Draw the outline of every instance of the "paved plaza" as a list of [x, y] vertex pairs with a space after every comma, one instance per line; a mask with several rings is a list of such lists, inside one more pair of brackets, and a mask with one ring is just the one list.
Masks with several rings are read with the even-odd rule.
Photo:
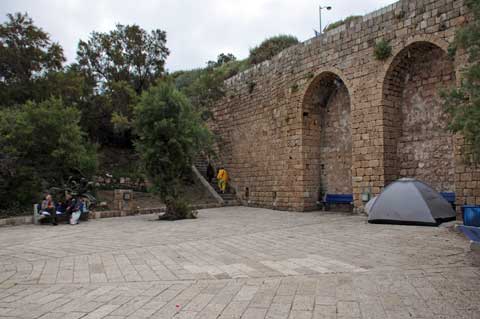
[[211, 318], [480, 318], [480, 262], [478, 254], [470, 252], [468, 240], [447, 228], [383, 225], [369, 225], [363, 216], [335, 213], [292, 213], [241, 207], [200, 210], [199, 219], [173, 222], [160, 222], [152, 215], [94, 220], [77, 225], [41, 226], [30, 225], [0, 228], [0, 318]]

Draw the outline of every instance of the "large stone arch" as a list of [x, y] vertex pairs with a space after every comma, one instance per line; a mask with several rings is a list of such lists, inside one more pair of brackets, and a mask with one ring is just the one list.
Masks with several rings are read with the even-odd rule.
[[417, 34], [404, 39], [394, 46], [393, 51], [389, 59], [386, 61], [384, 69], [385, 73], [390, 69], [396, 58], [403, 51], [410, 46], [415, 45], [421, 43], [428, 43], [437, 47], [447, 53], [450, 44], [444, 39], [434, 35], [422, 34]]
[[[338, 68], [334, 67], [322, 67], [314, 72], [307, 84], [303, 87], [303, 91], [299, 92], [302, 97], [302, 105], [304, 104], [306, 99], [307, 99], [309, 94], [321, 77], [327, 74], [333, 74], [340, 78], [343, 82], [347, 88], [348, 92], [353, 92], [353, 85], [348, 78], [344, 72]], [[353, 98], [353, 96], [350, 97]]]
[[303, 148], [305, 164], [305, 177], [306, 189], [310, 195], [310, 202], [316, 202], [323, 193], [335, 193], [339, 194], [352, 193], [352, 145], [351, 122], [351, 97], [349, 87], [340, 71], [333, 69], [323, 70], [313, 77], [304, 92], [302, 103], [303, 131]]
[[455, 65], [446, 52], [448, 44], [442, 40], [420, 37], [408, 39], [407, 45], [397, 50], [387, 63], [382, 85], [383, 116], [385, 131], [384, 151], [385, 179], [386, 184], [400, 177], [414, 177], [422, 180], [430, 184], [439, 191], [454, 191], [455, 181], [454, 137], [447, 129], [447, 117], [443, 110], [440, 94], [441, 89], [455, 85]]

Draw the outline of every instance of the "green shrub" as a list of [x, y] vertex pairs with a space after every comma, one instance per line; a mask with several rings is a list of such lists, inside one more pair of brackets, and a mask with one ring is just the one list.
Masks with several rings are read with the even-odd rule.
[[197, 212], [193, 210], [190, 204], [186, 201], [182, 199], [172, 199], [167, 201], [166, 210], [165, 214], [159, 217], [160, 220], [171, 220], [192, 219], [196, 219], [197, 215]]
[[16, 203], [31, 205], [41, 191], [53, 186], [61, 186], [68, 176], [81, 174], [86, 177], [91, 177], [95, 173], [97, 165], [96, 156], [96, 147], [86, 142], [84, 135], [79, 126], [80, 113], [77, 109], [65, 106], [60, 99], [51, 99], [41, 103], [27, 103], [17, 108], [8, 108], [0, 111], [0, 153], [3, 159], [3, 166], [0, 172], [0, 178], [5, 182], [0, 185], [0, 205], [10, 205]]
[[267, 39], [263, 41], [260, 45], [250, 50], [249, 63], [253, 65], [261, 63], [272, 58], [279, 53], [289, 47], [300, 43], [296, 37], [289, 35], [279, 35]]
[[376, 59], [382, 61], [387, 59], [391, 56], [392, 52], [392, 48], [389, 42], [384, 39], [382, 39], [378, 42], [377, 42], [374, 48], [374, 55]]
[[337, 21], [328, 25], [329, 26], [325, 27], [324, 32], [326, 32], [334, 29], [342, 25], [358, 19], [361, 18], [362, 18], [362, 16], [354, 15], [350, 16], [349, 16], [342, 20]]
[[215, 102], [224, 96], [224, 81], [229, 78], [245, 70], [250, 66], [247, 60], [242, 60], [238, 61], [234, 59], [228, 61], [220, 54], [219, 59], [216, 63], [210, 62], [208, 67], [202, 69], [198, 69], [187, 71], [181, 71], [173, 73], [171, 77], [175, 84], [176, 88], [188, 97], [194, 109], [202, 114], [202, 118], [207, 119], [211, 117], [210, 109]]

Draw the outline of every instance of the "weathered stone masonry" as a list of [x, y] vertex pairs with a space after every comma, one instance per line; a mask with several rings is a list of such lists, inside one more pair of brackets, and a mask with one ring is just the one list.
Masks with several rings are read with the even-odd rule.
[[[465, 57], [460, 51], [453, 60], [447, 54], [448, 45], [453, 41], [455, 30], [468, 21], [468, 12], [463, 1], [445, 0], [419, 0], [415, 1], [401, 1], [366, 16], [359, 20], [330, 31], [324, 35], [288, 49], [273, 58], [228, 80], [226, 97], [215, 105], [211, 127], [219, 139], [220, 162], [230, 171], [231, 181], [241, 199], [247, 204], [258, 206], [301, 211], [315, 209], [320, 192], [353, 193], [356, 209], [362, 209], [361, 193], [368, 189], [377, 195], [385, 185], [402, 176], [416, 177], [426, 181], [439, 191], [456, 191], [458, 204], [471, 203], [480, 204], [480, 169], [464, 163], [463, 138], [451, 134], [445, 129], [447, 120], [442, 111], [439, 91], [458, 82]], [[373, 54], [374, 46], [381, 38], [389, 41], [393, 49], [393, 55], [385, 61], [376, 60]]]

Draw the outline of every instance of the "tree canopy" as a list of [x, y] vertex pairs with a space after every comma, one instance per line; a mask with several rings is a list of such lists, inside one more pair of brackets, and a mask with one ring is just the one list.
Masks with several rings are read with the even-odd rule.
[[169, 54], [169, 50], [166, 46], [166, 32], [158, 29], [153, 30], [149, 33], [137, 25], [127, 25], [117, 24], [116, 29], [106, 33], [92, 32], [89, 39], [86, 41], [80, 40], [77, 53], [79, 66], [94, 76], [100, 86], [113, 82], [125, 81], [131, 85], [135, 91], [139, 94], [150, 86], [156, 79], [164, 74], [164, 68], [166, 59]]
[[87, 41], [80, 40], [77, 53], [78, 69], [84, 74], [87, 79], [92, 79], [96, 94], [88, 99], [86, 105], [81, 109], [89, 111], [82, 116], [87, 120], [90, 126], [88, 130], [92, 137], [106, 144], [125, 146], [130, 146], [131, 138], [132, 110], [142, 92], [149, 88], [157, 80], [165, 76], [165, 62], [169, 52], [166, 46], [166, 32], [158, 29], [148, 32], [137, 25], [126, 25], [118, 24], [114, 30], [104, 33], [93, 31]]
[[2, 105], [21, 104], [30, 99], [35, 99], [37, 94], [41, 91], [41, 84], [49, 72], [57, 72], [62, 70], [62, 64], [65, 60], [62, 47], [58, 44], [51, 41], [49, 35], [40, 28], [34, 25], [33, 21], [27, 14], [17, 13], [7, 15], [8, 20], [0, 25], [0, 100]]

